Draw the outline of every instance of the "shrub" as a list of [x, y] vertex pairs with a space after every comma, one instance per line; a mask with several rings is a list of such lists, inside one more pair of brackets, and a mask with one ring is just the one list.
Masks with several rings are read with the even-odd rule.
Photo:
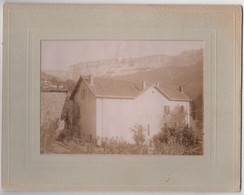
[[175, 128], [165, 127], [157, 134], [153, 137], [154, 149], [154, 153], [167, 154], [182, 154], [186, 153], [189, 149], [189, 148], [194, 146], [196, 143], [196, 137], [193, 132], [192, 129], [187, 127], [179, 129]]
[[147, 154], [148, 152], [148, 147], [147, 145], [143, 143], [143, 144], [138, 142], [137, 145], [135, 142], [134, 144], [126, 142], [126, 141], [121, 140], [114, 138], [110, 138], [112, 139], [107, 139], [102, 141], [101, 146], [102, 149], [103, 147], [103, 153], [108, 154]]
[[139, 126], [133, 126], [135, 127], [131, 128], [131, 130], [133, 134], [133, 138], [137, 146], [138, 144], [138, 146], [144, 144], [146, 140], [146, 136], [145, 131], [146, 131], [144, 127], [141, 125], [137, 125]]
[[182, 133], [181, 137], [182, 141], [181, 139], [182, 145], [187, 146], [191, 146], [195, 144], [196, 142], [196, 137], [194, 133], [191, 128], [188, 128], [186, 127], [182, 130], [181, 135]]

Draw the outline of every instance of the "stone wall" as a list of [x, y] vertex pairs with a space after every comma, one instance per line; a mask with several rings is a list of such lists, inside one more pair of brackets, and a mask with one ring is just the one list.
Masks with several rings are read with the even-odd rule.
[[67, 93], [65, 92], [53, 92], [47, 91], [49, 92], [42, 91], [41, 94], [41, 126], [43, 125], [45, 121], [59, 119], [61, 116], [65, 101]]

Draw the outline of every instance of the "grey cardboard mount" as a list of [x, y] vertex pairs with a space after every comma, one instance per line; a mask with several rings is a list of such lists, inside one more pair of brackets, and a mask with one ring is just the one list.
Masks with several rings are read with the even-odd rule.
[[[2, 175], [2, 185], [4, 190], [70, 190], [93, 191], [240, 191], [240, 165], [241, 101], [241, 38], [242, 10], [240, 6], [208, 6], [134, 5], [74, 5], [22, 4], [4, 4], [3, 76], [3, 144]], [[184, 40], [204, 40], [204, 155], [196, 156], [135, 155], [69, 155], [65, 154], [45, 155], [40, 155], [40, 40]]]

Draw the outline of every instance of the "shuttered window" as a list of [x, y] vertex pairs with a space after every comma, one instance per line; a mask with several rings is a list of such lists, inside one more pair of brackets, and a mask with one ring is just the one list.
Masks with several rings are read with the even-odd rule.
[[165, 105], [164, 108], [164, 114], [169, 114], [170, 110], [170, 107], [167, 105]]
[[184, 113], [185, 108], [184, 108], [183, 104], [180, 109], [180, 112], [183, 113]]

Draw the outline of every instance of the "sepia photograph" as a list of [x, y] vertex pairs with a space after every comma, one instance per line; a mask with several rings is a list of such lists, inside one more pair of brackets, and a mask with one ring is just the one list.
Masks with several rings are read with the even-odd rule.
[[131, 4], [119, 5], [73, 4], [30, 4], [4, 4], [3, 9], [3, 55], [2, 162], [2, 188], [7, 191], [77, 191], [97, 193], [118, 192], [130, 193], [147, 192], [228, 192], [241, 191], [241, 102], [242, 36], [242, 7], [235, 5], [145, 5]]
[[56, 41], [44, 40], [41, 43], [41, 117], [40, 150], [41, 154], [151, 154], [174, 155], [203, 155], [204, 151], [203, 100], [203, 69], [204, 41], [198, 41], [70, 41], [60, 40]]

